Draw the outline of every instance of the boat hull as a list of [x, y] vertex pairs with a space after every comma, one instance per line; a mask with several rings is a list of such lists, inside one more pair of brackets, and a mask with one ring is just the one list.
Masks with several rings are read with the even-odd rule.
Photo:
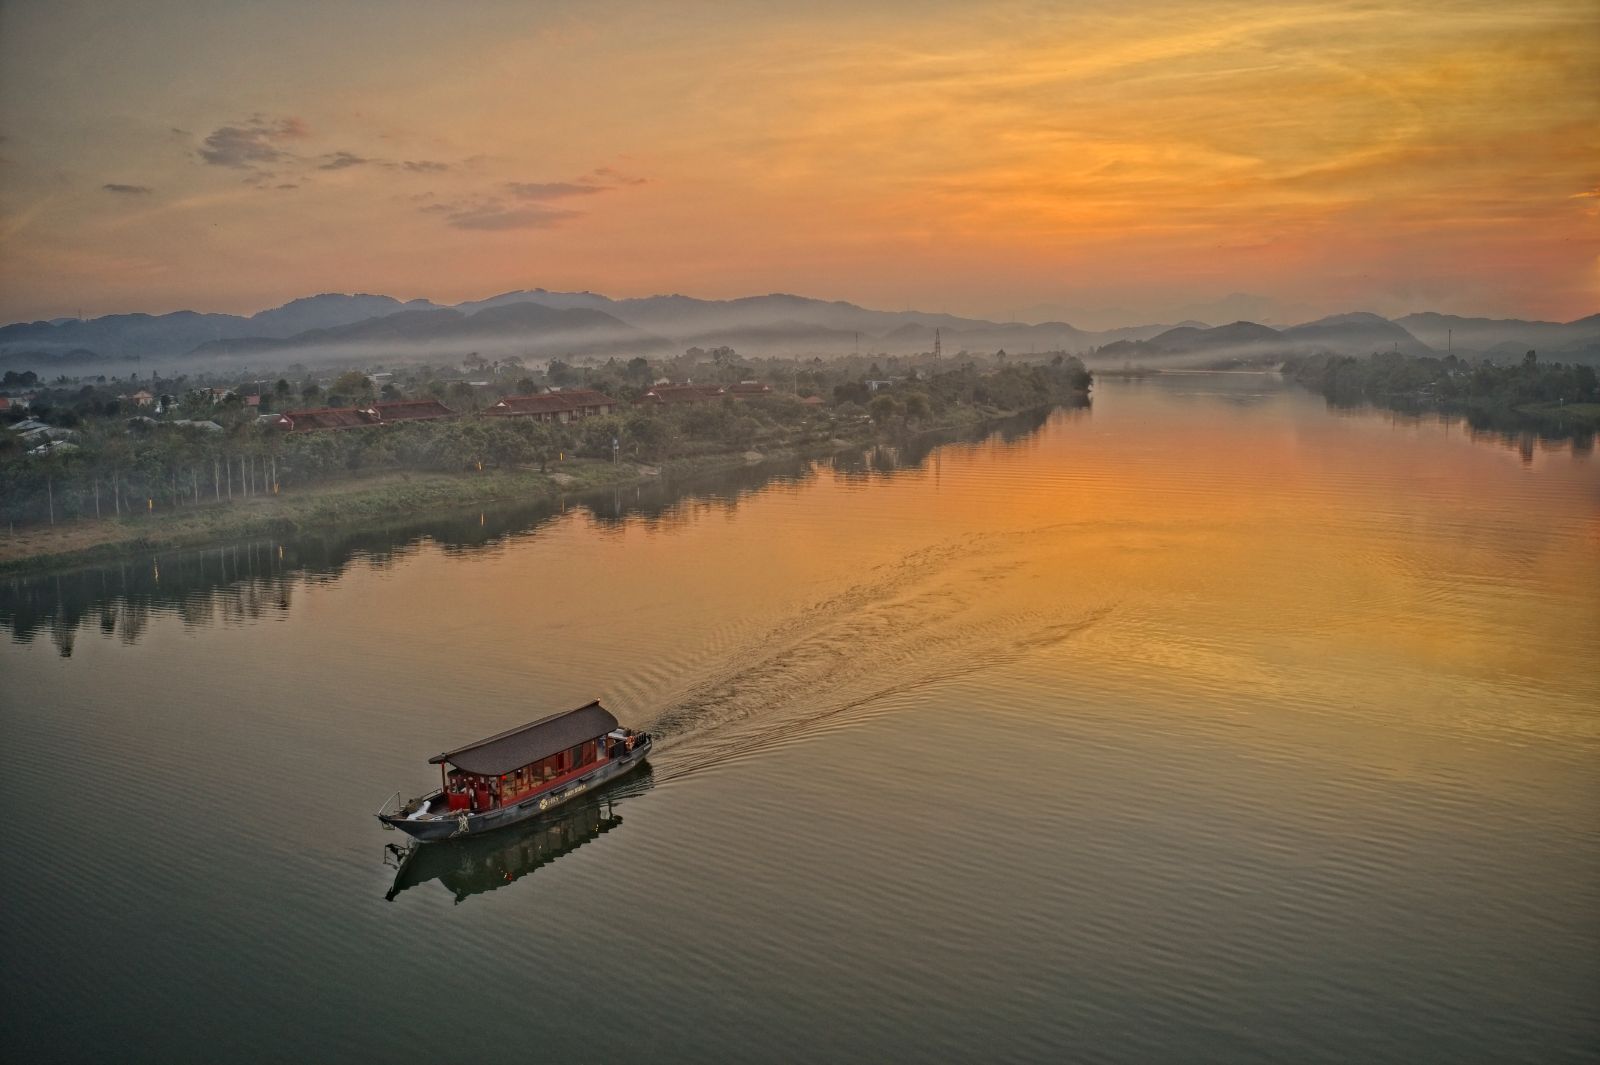
[[475, 813], [463, 811], [451, 816], [412, 819], [396, 814], [378, 814], [378, 819], [385, 825], [399, 830], [422, 842], [436, 842], [484, 834], [522, 822], [555, 808], [631, 771], [643, 764], [654, 742], [646, 736], [627, 754], [609, 759], [595, 766], [593, 771], [548, 791], [530, 796], [512, 805]]

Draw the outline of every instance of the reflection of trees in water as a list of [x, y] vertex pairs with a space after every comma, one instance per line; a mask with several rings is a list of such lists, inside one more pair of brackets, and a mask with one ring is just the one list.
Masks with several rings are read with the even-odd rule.
[[891, 475], [901, 471], [922, 469], [937, 450], [974, 450], [996, 441], [1007, 446], [1014, 446], [1033, 438], [1051, 417], [1074, 419], [1086, 417], [1090, 411], [1089, 402], [1086, 398], [1081, 404], [1030, 411], [971, 428], [940, 430], [908, 435], [893, 442], [837, 453], [829, 461], [836, 476], [847, 481], [867, 481], [874, 475]]
[[1461, 427], [1473, 442], [1503, 446], [1518, 451], [1525, 463], [1531, 463], [1537, 453], [1558, 453], [1569, 450], [1574, 454], [1586, 454], [1594, 450], [1595, 434], [1592, 429], [1569, 423], [1554, 423], [1512, 410], [1474, 408], [1463, 411], [1445, 411], [1432, 406], [1397, 399], [1385, 407], [1378, 407], [1364, 400], [1342, 401], [1329, 398], [1326, 403], [1331, 411], [1348, 416], [1365, 416], [1378, 409], [1388, 413], [1393, 423], [1407, 426], [1438, 425], [1450, 429]]
[[62, 656], [70, 656], [79, 626], [92, 619], [105, 637], [117, 636], [126, 644], [136, 643], [148, 627], [152, 613], [176, 614], [190, 627], [253, 620], [273, 611], [289, 608], [292, 557], [274, 542], [257, 541], [198, 551], [165, 553], [67, 573], [33, 577], [13, 577], [0, 582], [0, 621], [9, 626], [15, 639], [26, 643], [46, 627]]
[[[354, 562], [382, 568], [432, 542], [450, 555], [469, 555], [511, 539], [535, 534], [540, 527], [573, 511], [584, 512], [599, 527], [616, 527], [633, 520], [664, 528], [685, 524], [707, 509], [733, 510], [743, 498], [776, 484], [801, 484], [817, 476], [814, 462], [800, 458], [788, 463], [767, 463], [677, 482], [666, 477], [634, 486], [526, 506], [451, 513], [422, 520], [362, 529], [300, 534], [291, 539], [263, 539], [198, 550], [161, 552], [67, 573], [0, 578], [0, 621], [18, 642], [29, 642], [46, 629], [62, 656], [71, 656], [81, 625], [94, 618], [102, 634], [132, 644], [139, 640], [156, 614], [178, 616], [187, 627], [249, 623], [290, 609], [296, 583], [335, 580]], [[834, 469], [848, 476], [853, 464], [881, 475], [919, 467], [938, 446], [981, 443], [996, 438], [1011, 444], [1040, 429], [1049, 411], [1014, 417], [975, 432], [922, 434], [887, 446], [834, 459]]]
[[811, 461], [797, 459], [787, 462], [766, 463], [727, 470], [711, 476], [699, 475], [680, 481], [670, 478], [658, 478], [625, 488], [605, 490], [585, 497], [576, 504], [588, 512], [595, 524], [616, 527], [629, 521], [641, 521], [653, 526], [670, 527], [686, 523], [692, 514], [705, 509], [733, 510], [742, 499], [775, 484], [798, 484], [814, 479], [815, 473]]

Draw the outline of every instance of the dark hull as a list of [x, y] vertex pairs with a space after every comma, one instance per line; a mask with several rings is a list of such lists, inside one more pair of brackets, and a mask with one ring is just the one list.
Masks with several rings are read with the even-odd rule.
[[435, 842], [479, 835], [520, 823], [563, 804], [629, 772], [643, 764], [653, 744], [646, 736], [631, 752], [596, 765], [591, 772], [548, 791], [531, 795], [515, 804], [477, 813], [459, 812], [452, 815], [412, 819], [395, 814], [378, 814], [379, 820], [387, 826], [398, 829], [422, 842]]

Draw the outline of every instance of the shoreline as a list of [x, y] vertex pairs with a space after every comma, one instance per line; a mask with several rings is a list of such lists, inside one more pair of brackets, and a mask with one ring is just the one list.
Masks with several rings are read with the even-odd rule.
[[1274, 375], [1315, 395], [1340, 408], [1353, 409], [1362, 407], [1394, 413], [1416, 415], [1431, 414], [1479, 421], [1489, 431], [1514, 432], [1532, 431], [1557, 438], [1600, 431], [1600, 404], [1543, 402], [1508, 403], [1476, 398], [1443, 398], [1415, 392], [1341, 398], [1277, 365], [1254, 368], [1243, 367], [1225, 368], [1138, 367], [1126, 369], [1096, 369], [1096, 378], [1107, 380], [1140, 380], [1152, 377], [1199, 374]]
[[[404, 516], [490, 505], [533, 504], [665, 480], [691, 479], [776, 462], [821, 458], [896, 440], [893, 436], [874, 432], [854, 438], [834, 438], [811, 447], [776, 446], [771, 449], [718, 452], [654, 464], [630, 461], [614, 463], [599, 459], [572, 459], [550, 464], [545, 474], [531, 468], [497, 469], [463, 473], [397, 472], [362, 479], [331, 482], [289, 494], [202, 505], [141, 516], [79, 520], [55, 526], [32, 526], [0, 535], [0, 577], [31, 576], [116, 560], [138, 552], [185, 550], [253, 537], [298, 535], [319, 529], [383, 525]], [[918, 429], [909, 436], [978, 429], [1027, 412], [989, 413], [976, 418]]]
[[[299, 535], [319, 529], [384, 524], [409, 515], [492, 505], [552, 502], [564, 496], [635, 486], [666, 477], [694, 477], [757, 464], [736, 453], [653, 466], [582, 459], [551, 464], [550, 471], [499, 469], [462, 474], [399, 472], [357, 482], [337, 482], [290, 494], [169, 511], [153, 517], [122, 517], [26, 529], [0, 539], [0, 576], [33, 575], [111, 561], [137, 552], [193, 549], [252, 537]], [[764, 454], [760, 462], [795, 457], [793, 452]]]

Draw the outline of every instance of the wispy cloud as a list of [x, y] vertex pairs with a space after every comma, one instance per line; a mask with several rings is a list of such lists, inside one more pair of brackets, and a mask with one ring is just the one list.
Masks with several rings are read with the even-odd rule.
[[310, 134], [304, 122], [295, 116], [269, 120], [259, 114], [241, 123], [219, 127], [208, 134], [198, 152], [200, 159], [208, 165], [244, 169], [285, 159], [291, 154], [281, 146], [284, 142], [302, 139]]
[[428, 160], [409, 160], [398, 163], [398, 167], [407, 171], [425, 173], [444, 172], [451, 169], [451, 164]]
[[641, 185], [647, 184], [649, 179], [643, 177], [626, 175], [608, 166], [597, 167], [579, 180], [591, 184], [605, 184], [613, 186]]
[[551, 228], [562, 223], [581, 216], [580, 212], [545, 207], [529, 207], [508, 209], [474, 209], [451, 214], [446, 217], [446, 224], [456, 228], [470, 230], [490, 230], [539, 229]]
[[102, 185], [102, 190], [121, 195], [137, 196], [150, 195], [153, 191], [150, 187], [141, 185], [118, 183], [107, 183]]
[[510, 194], [518, 199], [541, 201], [588, 195], [611, 191], [609, 186], [571, 182], [545, 182], [539, 183], [509, 182], [504, 186]]
[[374, 161], [346, 151], [338, 151], [322, 156], [317, 168], [323, 170], [337, 170], [366, 165]]
[[[416, 209], [421, 213], [440, 217], [446, 225], [460, 229], [486, 231], [553, 228], [584, 216], [585, 212], [562, 206], [552, 206], [554, 202], [578, 200], [613, 191], [625, 185], [643, 184], [644, 179], [629, 178], [608, 168], [599, 168], [572, 180], [502, 182], [496, 193], [475, 195], [462, 199], [430, 202]], [[425, 193], [412, 199], [432, 199], [433, 193]]]

